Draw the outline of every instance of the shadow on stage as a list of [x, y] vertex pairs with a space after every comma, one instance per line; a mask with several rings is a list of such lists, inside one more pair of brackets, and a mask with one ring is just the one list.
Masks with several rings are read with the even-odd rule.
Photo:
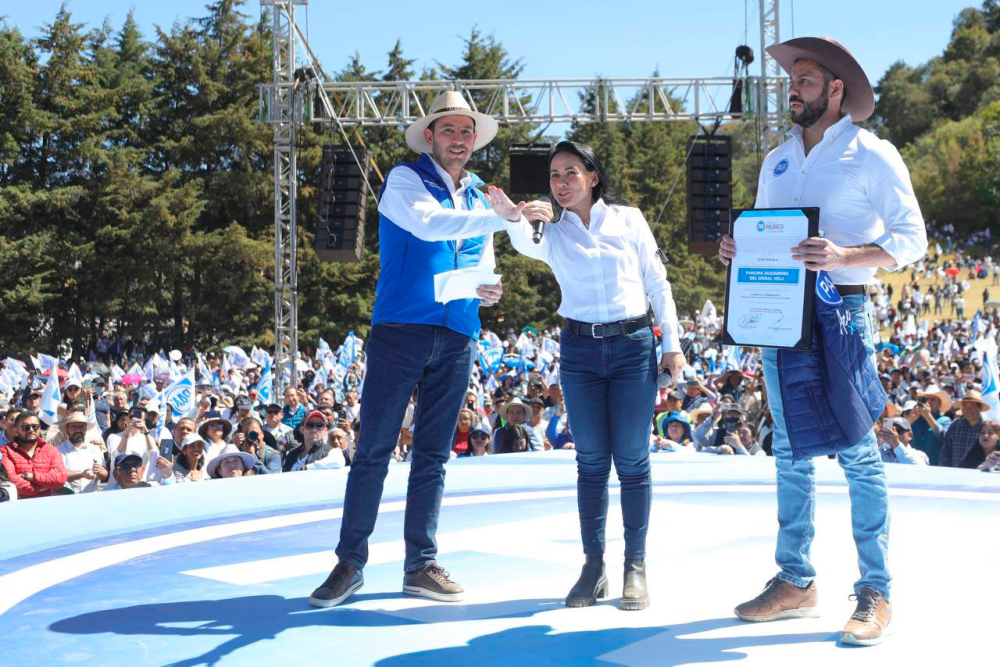
[[[310, 609], [307, 599], [262, 595], [223, 599], [137, 605], [87, 613], [55, 622], [48, 628], [52, 631], [72, 635], [114, 634], [119, 635], [186, 637], [218, 637], [226, 640], [204, 654], [170, 663], [174, 667], [214, 664], [245, 647], [276, 638], [286, 630], [308, 628], [425, 626], [440, 633], [439, 623], [494, 619], [530, 618], [538, 614], [564, 608], [562, 598], [512, 600], [480, 604], [434, 604], [405, 610], [405, 617], [398, 613], [345, 606], [327, 610]], [[594, 661], [608, 653], [630, 646], [628, 662], [667, 665], [736, 660], [747, 657], [737, 649], [758, 646], [836, 641], [837, 633], [794, 633], [762, 636], [699, 638], [692, 636], [743, 624], [731, 616], [669, 626], [611, 628], [556, 633], [547, 625], [522, 626], [476, 637], [465, 645], [406, 653], [382, 659], [375, 664], [387, 666], [425, 664], [442, 665], [493, 664], [541, 664]], [[352, 603], [401, 598], [401, 593], [361, 594], [353, 596]], [[627, 623], [627, 612], [621, 618]]]

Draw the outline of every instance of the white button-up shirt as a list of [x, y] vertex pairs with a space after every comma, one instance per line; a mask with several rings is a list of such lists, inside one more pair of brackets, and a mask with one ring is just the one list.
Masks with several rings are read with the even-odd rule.
[[485, 207], [468, 210], [465, 190], [471, 186], [471, 178], [465, 170], [456, 189], [453, 178], [431, 157], [432, 163], [451, 195], [455, 210], [446, 209], [425, 187], [421, 178], [413, 169], [405, 168], [392, 169], [388, 177], [377, 209], [397, 225], [422, 240], [431, 242], [457, 240], [482, 236], [487, 237], [478, 267], [491, 272], [495, 269], [495, 256], [493, 246], [493, 232], [504, 230], [504, 219]]
[[[820, 207], [819, 228], [825, 237], [840, 246], [853, 247], [874, 243], [896, 260], [895, 271], [924, 257], [927, 247], [925, 225], [913, 189], [908, 170], [896, 148], [890, 143], [855, 125], [849, 114], [825, 131], [823, 139], [805, 156], [801, 127], [794, 128], [790, 139], [774, 150], [765, 158], [760, 172], [756, 208], [803, 207]], [[838, 269], [829, 272], [834, 283], [849, 285], [866, 284], [875, 276], [876, 267]]]
[[524, 219], [506, 226], [512, 245], [522, 254], [546, 262], [553, 271], [561, 289], [562, 299], [558, 312], [563, 317], [588, 323], [608, 323], [644, 316], [651, 303], [663, 336], [663, 352], [680, 351], [676, 310], [665, 269], [657, 253], [657, 245], [647, 222], [637, 208], [609, 205], [598, 199], [591, 209], [589, 230], [576, 214], [565, 209], [557, 222], [546, 224], [541, 244], [532, 242], [532, 226]]

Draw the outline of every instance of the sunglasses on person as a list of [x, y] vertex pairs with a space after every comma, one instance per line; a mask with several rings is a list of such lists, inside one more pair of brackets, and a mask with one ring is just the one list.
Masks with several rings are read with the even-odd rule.
[[479, 433], [481, 434], [473, 434], [469, 437], [472, 439], [480, 440], [489, 438], [487, 434], [483, 434]]
[[142, 462], [133, 460], [119, 464], [118, 470], [128, 472], [132, 470], [136, 470], [142, 467]]
[[28, 431], [35, 431], [41, 429], [41, 424], [22, 424], [20, 427], [21, 430]]
[[304, 425], [305, 429], [315, 430], [319, 430], [327, 428], [326, 424], [315, 422], [311, 422]]
[[267, 411], [266, 409], [266, 414], [271, 415], [276, 415], [281, 413], [281, 409], [268, 409]]

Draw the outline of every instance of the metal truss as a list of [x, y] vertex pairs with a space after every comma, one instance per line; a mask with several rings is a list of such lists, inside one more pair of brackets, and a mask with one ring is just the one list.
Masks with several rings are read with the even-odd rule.
[[[338, 122], [345, 126], [406, 126], [424, 114], [435, 97], [444, 90], [460, 90], [473, 109], [495, 117], [501, 124], [587, 122], [723, 121], [744, 119], [754, 112], [750, 109], [744, 112], [729, 112], [735, 80], [731, 78], [695, 78], [685, 79], [652, 77], [636, 79], [446, 80], [379, 82], [311, 82], [309, 97], [317, 95], [316, 87], [321, 86], [331, 105], [307, 104], [304, 109], [307, 122]], [[273, 118], [270, 108], [284, 98], [290, 84], [262, 85], [260, 92], [263, 117]], [[765, 90], [781, 87], [780, 76], [771, 80], [749, 77], [744, 80], [753, 100], [762, 99]], [[775, 118], [768, 121], [777, 125], [781, 119]]]
[[780, 42], [779, 0], [760, 0], [759, 13], [760, 18], [761, 56], [761, 80], [759, 108], [764, 122], [760, 139], [765, 151], [769, 150], [778, 143], [783, 133], [787, 115], [787, 102], [788, 78], [783, 74], [779, 65], [766, 51], [766, 47]]
[[296, 54], [295, 6], [306, 4], [307, 0], [261, 0], [261, 4], [271, 10], [273, 61], [272, 65], [274, 93], [270, 103], [268, 121], [274, 128], [275, 252], [275, 351], [273, 369], [273, 398], [279, 399], [288, 381], [294, 388], [297, 378], [296, 362], [298, 358], [297, 231], [296, 227], [297, 205], [297, 159], [296, 136], [297, 125], [301, 122], [301, 92], [294, 87], [295, 58]]

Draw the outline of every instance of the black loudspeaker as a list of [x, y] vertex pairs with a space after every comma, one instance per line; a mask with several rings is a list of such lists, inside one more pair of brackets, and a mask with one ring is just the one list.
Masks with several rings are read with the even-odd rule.
[[550, 192], [549, 181], [549, 155], [551, 148], [551, 144], [512, 144], [509, 154], [510, 162], [510, 187], [511, 193], [526, 195], [546, 195]]
[[367, 174], [369, 166], [369, 156], [366, 150], [358, 146], [352, 146], [364, 168], [363, 172], [348, 148], [340, 146], [324, 146], [318, 208], [318, 220], [315, 238], [315, 250], [321, 261], [338, 262], [357, 262], [361, 259], [364, 240], [367, 197], [363, 175]]
[[731, 137], [698, 135], [688, 141], [687, 186], [689, 241], [689, 251], [698, 254], [716, 254], [721, 236], [727, 231], [732, 205], [732, 146]]

